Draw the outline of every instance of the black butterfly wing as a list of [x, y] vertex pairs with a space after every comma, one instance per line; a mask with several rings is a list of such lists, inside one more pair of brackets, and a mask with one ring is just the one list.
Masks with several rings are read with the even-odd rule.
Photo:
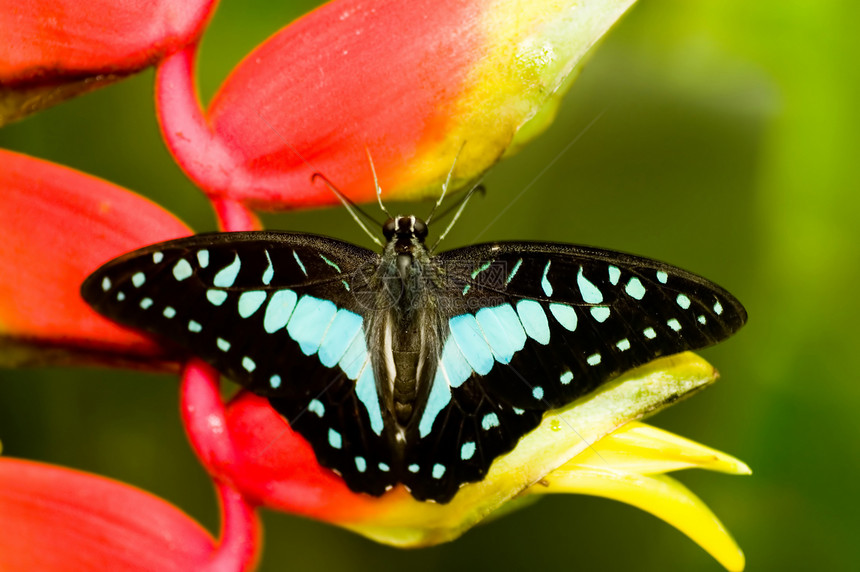
[[373, 304], [361, 298], [370, 294], [366, 281], [380, 263], [378, 254], [340, 241], [306, 234], [267, 232], [205, 234], [153, 245], [117, 258], [93, 273], [82, 286], [82, 297], [100, 313], [117, 322], [164, 337], [213, 365], [217, 370], [256, 393], [268, 397], [274, 408], [311, 443], [321, 464], [339, 472], [353, 489], [379, 495], [393, 483], [390, 435], [383, 421], [364, 333], [367, 311]]
[[438, 302], [450, 327], [428, 401], [406, 456], [414, 471], [404, 479], [416, 497], [446, 502], [463, 483], [481, 480], [496, 457], [512, 449], [521, 437], [536, 427], [547, 410], [562, 407], [628, 370], [662, 356], [706, 347], [729, 337], [746, 322], [746, 312], [739, 302], [722, 288], [694, 274], [654, 260], [593, 248], [543, 243], [503, 243], [472, 246], [443, 253], [436, 258], [444, 286]]

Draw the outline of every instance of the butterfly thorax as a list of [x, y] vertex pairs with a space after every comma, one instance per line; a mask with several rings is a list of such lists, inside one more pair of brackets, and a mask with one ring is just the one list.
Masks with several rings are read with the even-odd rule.
[[372, 357], [374, 370], [383, 374], [377, 377], [378, 390], [387, 415], [397, 428], [395, 438], [400, 448], [405, 442], [409, 428], [417, 423], [418, 414], [426, 401], [440, 352], [440, 331], [436, 311], [439, 274], [424, 243], [427, 232], [425, 223], [413, 216], [399, 216], [388, 221], [383, 230], [388, 241], [384, 249], [376, 278], [379, 282], [376, 311], [372, 312], [371, 325], [368, 331], [369, 342], [383, 350]]

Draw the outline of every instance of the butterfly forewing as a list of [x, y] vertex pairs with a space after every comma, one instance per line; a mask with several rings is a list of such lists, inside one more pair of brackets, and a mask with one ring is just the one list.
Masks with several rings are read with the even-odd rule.
[[186, 238], [155, 245], [126, 255], [108, 263], [87, 279], [82, 288], [82, 296], [99, 312], [120, 323], [154, 333], [175, 342], [216, 367], [221, 372], [259, 395], [266, 396], [296, 431], [310, 441], [323, 464], [343, 474], [355, 489], [378, 494], [394, 482], [389, 469], [391, 461], [388, 431], [381, 425], [379, 403], [366, 405], [356, 398], [355, 387], [359, 381], [373, 383], [373, 373], [365, 342], [364, 323], [367, 309], [355, 292], [368, 290], [363, 281], [378, 266], [379, 255], [346, 243], [303, 234], [279, 233], [220, 233]]
[[[536, 427], [545, 411], [564, 406], [624, 372], [663, 355], [704, 348], [730, 336], [746, 322], [746, 311], [730, 293], [698, 276], [653, 260], [598, 249], [541, 243], [504, 243], [472, 246], [444, 253], [435, 258], [446, 285], [438, 306], [448, 312], [449, 335], [444, 341], [439, 373], [423, 417], [408, 455], [420, 469], [404, 478], [417, 496], [444, 500], [455, 493], [460, 483], [481, 479], [497, 456], [512, 449], [521, 437]], [[444, 377], [448, 387], [437, 388]]]

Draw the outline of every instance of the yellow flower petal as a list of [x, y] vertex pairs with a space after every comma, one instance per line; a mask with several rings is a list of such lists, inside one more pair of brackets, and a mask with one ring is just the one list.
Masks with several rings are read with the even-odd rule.
[[661, 429], [637, 422], [631, 422], [595, 443], [565, 465], [565, 469], [573, 469], [577, 466], [584, 468], [599, 468], [610, 466], [614, 469], [643, 474], [652, 474], [690, 468], [699, 468], [733, 474], [748, 475], [752, 472], [747, 465], [734, 457]]
[[702, 501], [678, 481], [664, 475], [650, 476], [624, 471], [615, 470], [607, 466], [587, 468], [573, 466], [573, 470], [566, 466], [555, 471], [543, 479], [541, 485], [532, 487], [529, 492], [542, 493], [565, 493], [586, 494], [613, 499], [635, 506], [654, 515], [670, 524], [688, 536], [709, 553], [728, 570], [734, 572], [743, 570], [745, 565], [744, 555], [731, 536], [719, 520]]

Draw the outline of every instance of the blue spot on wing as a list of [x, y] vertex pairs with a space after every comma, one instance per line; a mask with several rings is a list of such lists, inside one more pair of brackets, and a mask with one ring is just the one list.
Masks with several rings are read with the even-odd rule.
[[323, 254], [319, 254], [320, 258], [328, 265], [335, 269], [338, 273], [341, 273], [341, 270], [339, 266], [335, 263], [323, 255]]
[[460, 387], [473, 373], [472, 368], [461, 351], [457, 342], [452, 334], [444, 344], [441, 358], [440, 358], [427, 401], [419, 423], [419, 435], [423, 438], [430, 434], [434, 422], [440, 412], [447, 406], [451, 399], [451, 387]]
[[439, 369], [444, 371], [447, 381], [451, 387], [458, 387], [469, 378], [472, 373], [472, 369], [466, 360], [456, 343], [449, 337], [444, 345], [442, 355], [440, 362]]
[[260, 307], [266, 299], [267, 295], [264, 291], [258, 291], [248, 291], [241, 294], [238, 303], [238, 309], [239, 315], [243, 318], [247, 318], [254, 314]]
[[285, 327], [288, 322], [297, 302], [297, 294], [291, 290], [281, 290], [274, 293], [270, 299], [267, 305], [264, 317], [264, 330], [268, 333], [273, 333]]
[[578, 323], [576, 311], [569, 305], [557, 303], [551, 303], [549, 306], [550, 311], [558, 322], [569, 331], [575, 331]]
[[516, 275], [519, 269], [523, 262], [521, 257], [514, 266], [510, 273], [508, 275], [505, 281], [505, 285], [508, 285], [511, 281]]
[[337, 310], [335, 304], [328, 300], [324, 300], [308, 295], [303, 295], [299, 300], [289, 320], [287, 331], [291, 338], [298, 343], [302, 352], [306, 355], [310, 356], [318, 351], [324, 335]]
[[547, 262], [544, 270], [542, 278], [541, 283], [542, 288], [547, 297], [551, 297], [553, 293], [553, 288], [551, 284], [548, 279], [548, 273], [552, 262], [551, 260]]
[[371, 428], [377, 435], [381, 435], [384, 426], [379, 399], [375, 384], [375, 380], [373, 370], [368, 359], [360, 375], [355, 388], [356, 395], [364, 406], [368, 414], [371, 424]]
[[462, 460], [468, 460], [472, 458], [476, 450], [476, 443], [472, 441], [468, 441], [461, 446], [461, 450], [460, 455]]
[[356, 456], [354, 460], [357, 470], [361, 473], [365, 472], [367, 468], [367, 463], [365, 458], [360, 456]]
[[355, 313], [345, 309], [339, 309], [331, 323], [319, 347], [319, 358], [322, 364], [328, 367], [334, 367], [342, 357], [357, 334], [362, 333], [363, 318]]
[[272, 263], [268, 251], [264, 251], [267, 261], [267, 266], [264, 272], [262, 277], [262, 281], [264, 285], [269, 285], [273, 277], [274, 271]]
[[499, 427], [499, 419], [496, 413], [492, 412], [487, 414], [482, 418], [481, 425], [486, 432], [495, 427]]
[[356, 336], [339, 361], [339, 366], [349, 379], [356, 380], [361, 372], [361, 368], [367, 360], [367, 355], [366, 342], [363, 336]]
[[307, 271], [298, 254], [293, 249], [293, 255], [296, 262], [306, 277], [308, 275]]
[[208, 289], [206, 293], [207, 300], [215, 306], [219, 306], [224, 303], [228, 296], [226, 291], [213, 289]]
[[419, 423], [419, 435], [423, 438], [430, 434], [434, 422], [439, 413], [447, 406], [451, 399], [451, 392], [449, 384], [445, 377], [443, 370], [444, 366], [440, 360], [440, 364], [435, 375], [431, 388], [427, 403]]
[[596, 306], [591, 308], [590, 312], [595, 320], [601, 323], [608, 319], [611, 313], [610, 308], [606, 306]]
[[640, 280], [636, 277], [632, 277], [628, 282], [625, 288], [625, 292], [630, 296], [640, 301], [645, 295], [646, 291]]
[[600, 304], [603, 300], [603, 296], [600, 290], [590, 281], [584, 276], [584, 271], [581, 265], [577, 277], [577, 283], [584, 302], [591, 304]]
[[309, 411], [315, 414], [320, 418], [324, 417], [325, 412], [325, 408], [323, 403], [317, 399], [312, 399], [308, 406], [308, 411]]
[[540, 304], [533, 300], [520, 300], [517, 304], [517, 312], [524, 328], [528, 335], [542, 345], [548, 345], [550, 338], [550, 331], [548, 321], [545, 312]]
[[492, 352], [480, 328], [474, 315], [464, 314], [450, 319], [449, 324], [452, 336], [471, 367], [480, 375], [486, 375], [492, 368], [494, 361]]
[[516, 313], [508, 303], [504, 305], [492, 308], [483, 308], [477, 312], [476, 317], [485, 337], [489, 343], [496, 360], [504, 364], [510, 363], [515, 353], [523, 348], [526, 340], [526, 334]]
[[342, 438], [341, 434], [332, 428], [330, 428], [328, 434], [328, 439], [330, 446], [336, 449], [340, 449], [342, 446]]
[[177, 281], [181, 281], [187, 279], [194, 273], [191, 266], [185, 259], [181, 259], [173, 266], [173, 275]]
[[218, 272], [214, 278], [213, 283], [216, 287], [227, 288], [231, 287], [233, 285], [241, 267], [241, 263], [239, 255], [237, 253], [232, 263]]
[[516, 311], [510, 304], [504, 304], [499, 306], [488, 309], [499, 318], [500, 322], [504, 325], [504, 330], [509, 339], [514, 351], [519, 351], [523, 349], [528, 337]]

